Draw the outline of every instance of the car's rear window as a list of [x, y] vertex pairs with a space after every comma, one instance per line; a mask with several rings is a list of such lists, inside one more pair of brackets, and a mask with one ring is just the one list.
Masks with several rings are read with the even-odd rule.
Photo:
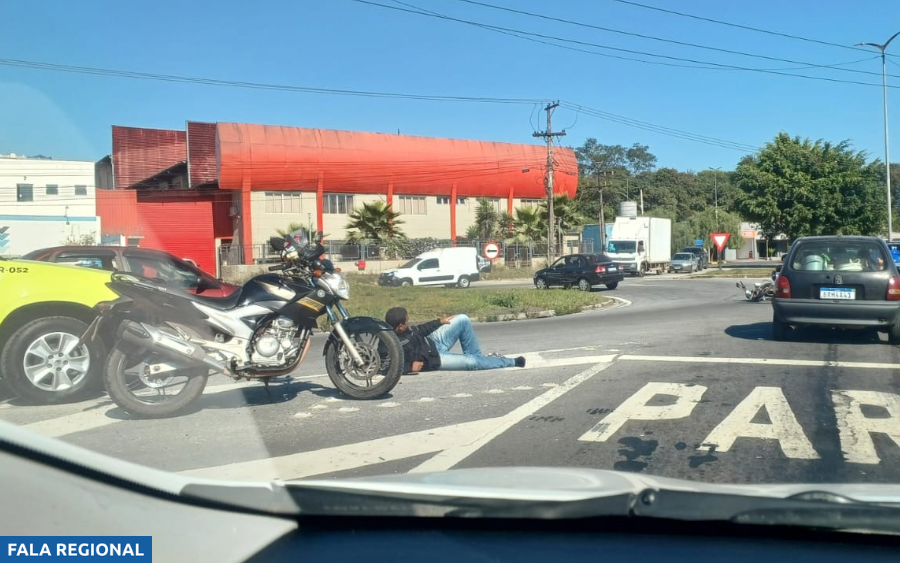
[[813, 241], [801, 243], [796, 249], [791, 260], [791, 269], [799, 271], [821, 271], [825, 270], [848, 271], [883, 271], [887, 266], [887, 258], [881, 245], [875, 242], [863, 241]]

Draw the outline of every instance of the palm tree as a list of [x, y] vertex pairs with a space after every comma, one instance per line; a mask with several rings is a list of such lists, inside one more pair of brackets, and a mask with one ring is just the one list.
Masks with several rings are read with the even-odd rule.
[[479, 227], [477, 224], [473, 224], [468, 227], [466, 231], [465, 238], [469, 240], [478, 240], [480, 233]]
[[515, 226], [516, 238], [524, 242], [539, 242], [547, 239], [547, 229], [546, 220], [541, 217], [541, 213], [539, 209], [527, 208], [519, 208], [515, 210], [516, 215]]
[[[586, 219], [580, 214], [575, 206], [574, 200], [570, 200], [567, 195], [558, 195], [554, 197], [554, 219], [562, 230], [568, 230], [574, 229], [586, 223]], [[542, 202], [539, 213], [545, 226], [548, 219], [548, 211], [546, 202]]]
[[277, 234], [282, 237], [286, 236], [291, 233], [298, 231], [300, 231], [305, 234], [309, 239], [309, 231], [308, 227], [300, 224], [292, 222], [286, 228], [280, 229], [276, 229]]
[[476, 234], [475, 239], [490, 240], [494, 238], [498, 231], [500, 217], [493, 203], [489, 200], [485, 198], [481, 198], [477, 207], [476, 212], [475, 222], [473, 226], [478, 230], [471, 232], [467, 231], [467, 235], [472, 234]]
[[390, 206], [378, 201], [366, 203], [349, 214], [351, 221], [344, 227], [349, 231], [347, 238], [349, 242], [369, 244], [397, 238], [405, 239], [406, 235], [396, 226], [404, 223], [399, 219], [400, 213], [394, 212]]

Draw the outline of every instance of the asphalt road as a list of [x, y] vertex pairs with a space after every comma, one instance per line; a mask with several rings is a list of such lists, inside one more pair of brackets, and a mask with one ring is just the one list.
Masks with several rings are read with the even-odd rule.
[[873, 331], [814, 331], [795, 334], [789, 343], [770, 340], [771, 305], [746, 302], [731, 280], [650, 278], [627, 280], [609, 294], [632, 302], [611, 309], [557, 318], [476, 325], [484, 350], [528, 357], [528, 367], [484, 372], [449, 372], [406, 376], [388, 398], [365, 402], [344, 400], [323, 375], [320, 338], [291, 382], [272, 384], [268, 393], [260, 383], [232, 383], [216, 377], [191, 413], [165, 420], [133, 420], [104, 397], [67, 405], [27, 407], [8, 402], [0, 404], [0, 417], [81, 446], [162, 469], [212, 477], [251, 479], [352, 476], [484, 466], [531, 465], [576, 466], [629, 471], [711, 482], [900, 482], [900, 352]]

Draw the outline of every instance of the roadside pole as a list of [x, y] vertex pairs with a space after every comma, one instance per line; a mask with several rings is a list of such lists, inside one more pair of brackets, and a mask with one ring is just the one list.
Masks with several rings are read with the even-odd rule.
[[548, 202], [548, 249], [547, 266], [549, 267], [553, 259], [555, 239], [554, 226], [554, 212], [553, 170], [553, 162], [552, 147], [553, 137], [563, 136], [567, 135], [565, 131], [557, 132], [552, 132], [552, 110], [559, 106], [559, 101], [548, 104], [545, 109], [547, 113], [547, 130], [543, 132], [534, 132], [532, 136], [537, 137], [545, 138], [547, 143], [547, 164], [546, 187]]

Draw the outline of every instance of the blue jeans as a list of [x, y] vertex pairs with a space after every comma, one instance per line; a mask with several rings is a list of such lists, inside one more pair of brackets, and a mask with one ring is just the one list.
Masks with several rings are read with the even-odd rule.
[[[456, 315], [449, 324], [443, 325], [427, 337], [435, 346], [441, 358], [441, 365], [440, 370], [451, 371], [486, 370], [515, 366], [515, 360], [503, 357], [483, 356], [473, 330], [470, 319], [465, 315]], [[458, 341], [462, 349], [462, 354], [449, 352]]]

